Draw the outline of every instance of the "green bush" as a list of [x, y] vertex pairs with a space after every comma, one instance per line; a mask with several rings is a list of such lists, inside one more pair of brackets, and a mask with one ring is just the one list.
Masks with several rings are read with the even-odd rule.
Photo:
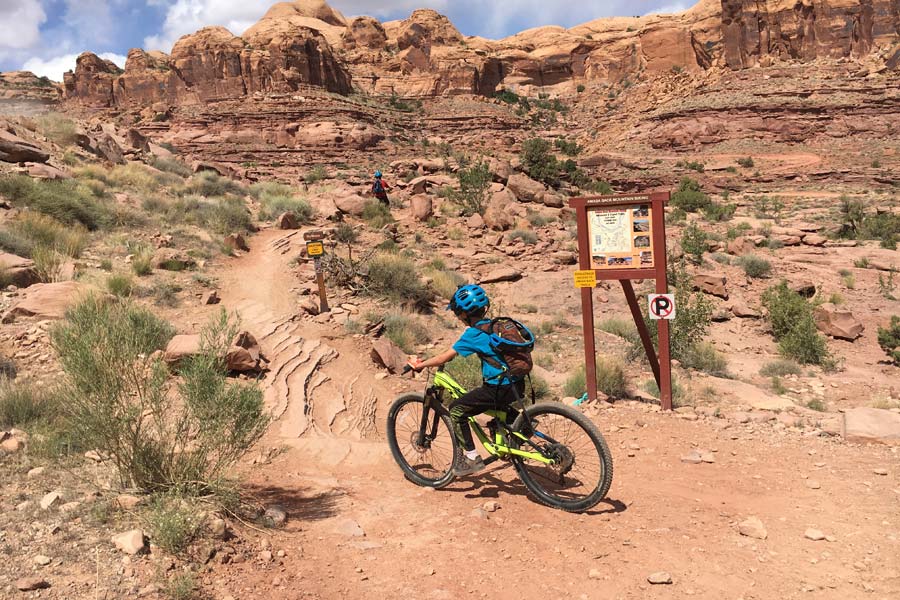
[[112, 222], [112, 212], [109, 207], [97, 200], [90, 191], [73, 180], [38, 180], [22, 175], [8, 175], [0, 177], [0, 195], [4, 195], [15, 205], [20, 208], [27, 208], [52, 217], [63, 224], [70, 225], [80, 224], [89, 230], [95, 230], [108, 225]]
[[520, 101], [520, 97], [515, 93], [509, 90], [505, 89], [501, 91], [496, 93], [495, 92], [495, 97], [506, 103], [511, 104], [518, 104]]
[[778, 359], [765, 364], [759, 371], [760, 375], [767, 377], [784, 377], [790, 375], [796, 375], [798, 376], [802, 374], [802, 368], [795, 361], [783, 359]]
[[418, 318], [403, 312], [391, 311], [383, 315], [386, 336], [405, 352], [411, 355], [415, 350], [415, 346], [427, 343], [430, 339], [429, 331]]
[[64, 371], [64, 404], [68, 427], [86, 447], [103, 449], [117, 470], [123, 485], [149, 492], [177, 491], [182, 494], [206, 494], [218, 486], [229, 468], [260, 438], [267, 424], [261, 392], [257, 387], [228, 382], [224, 356], [236, 331], [224, 310], [201, 332], [201, 352], [181, 362], [179, 382], [170, 382], [168, 370], [156, 351], [164, 348], [174, 332], [170, 326], [147, 311], [125, 302], [106, 302], [91, 297], [69, 310], [64, 321], [51, 330], [51, 339]]
[[254, 229], [250, 213], [242, 200], [235, 197], [205, 198], [200, 196], [186, 196], [166, 204], [163, 218], [169, 224], [191, 224], [218, 233], [224, 234], [242, 231], [250, 231]]
[[884, 328], [879, 327], [877, 333], [879, 345], [893, 363], [894, 364], [900, 366], [900, 316], [895, 315], [891, 317], [889, 326]]
[[64, 147], [72, 145], [76, 142], [77, 136], [77, 127], [74, 121], [60, 113], [50, 112], [35, 118], [35, 122], [40, 133], [57, 144]]
[[368, 275], [366, 281], [369, 291], [375, 294], [398, 301], [408, 302], [415, 306], [424, 307], [430, 300], [430, 294], [427, 288], [423, 283], [414, 262], [405, 257], [387, 253], [381, 253], [372, 258], [368, 264]]
[[684, 168], [691, 170], [699, 172], [705, 172], [705, 165], [698, 161], [678, 161], [674, 166]]
[[469, 216], [476, 213], [483, 215], [487, 207], [488, 194], [492, 178], [487, 162], [479, 161], [470, 167], [460, 169], [456, 174], [459, 184], [459, 190], [453, 192], [453, 200], [462, 207], [464, 216]]
[[466, 280], [462, 275], [454, 271], [446, 270], [430, 270], [428, 273], [432, 279], [431, 286], [439, 296], [448, 300], [452, 297], [460, 285], [464, 284]]
[[[671, 381], [673, 407], [679, 407], [688, 404], [686, 396], [686, 391], [678, 379], [674, 376], [672, 376]], [[652, 379], [645, 382], [643, 389], [655, 398], [660, 398], [660, 392], [659, 387], [655, 379]]]
[[559, 186], [561, 167], [557, 159], [551, 152], [551, 143], [541, 138], [531, 138], [523, 142], [521, 158], [522, 165], [526, 173], [533, 179], [554, 187]]
[[153, 157], [150, 162], [150, 165], [161, 171], [173, 174], [184, 178], [188, 177], [193, 173], [190, 167], [180, 160], [173, 158], [169, 158]]
[[377, 200], [370, 200], [366, 202], [362, 215], [362, 217], [373, 229], [381, 229], [387, 225], [394, 222], [394, 220], [389, 207]]
[[131, 296], [134, 287], [133, 282], [130, 276], [126, 274], [118, 274], [114, 275], [110, 275], [106, 281], [107, 289], [114, 295], [120, 297], [126, 297]]
[[768, 288], [761, 298], [767, 310], [774, 336], [779, 343], [779, 349], [782, 355], [803, 364], [828, 365], [831, 359], [825, 340], [818, 332], [814, 322], [812, 305], [807, 300], [788, 288], [786, 282], [782, 281], [778, 285]]
[[164, 185], [176, 185], [182, 183], [182, 177], [161, 171], [155, 171], [139, 163], [129, 163], [114, 167], [107, 175], [107, 182], [112, 186], [131, 189], [143, 193], [151, 193], [156, 191]]
[[766, 196], [759, 196], [754, 199], [754, 213], [757, 218], [764, 219], [778, 219], [784, 207], [784, 202], [779, 198], [773, 198]]
[[742, 222], [736, 225], [728, 227], [726, 234], [726, 239], [733, 240], [744, 235], [752, 230], [752, 226], [748, 223]]
[[33, 383], [12, 381], [5, 376], [0, 376], [0, 429], [8, 429], [13, 427], [26, 428], [38, 422], [45, 422], [54, 420], [59, 414], [61, 407], [58, 392], [53, 389], [37, 387]]
[[694, 263], [701, 264], [703, 255], [708, 248], [708, 244], [709, 236], [695, 223], [691, 221], [685, 228], [682, 234], [681, 242], [681, 246], [684, 253], [692, 258]]
[[755, 165], [753, 158], [748, 156], [749, 157], [741, 158], [737, 159], [736, 161], [738, 165], [744, 168], [753, 168]]
[[132, 258], [132, 269], [137, 276], [141, 277], [149, 275], [152, 273], [152, 255], [144, 253], [136, 255]]
[[[683, 265], [679, 269], [676, 280], [675, 301], [677, 307], [675, 320], [671, 322], [670, 333], [670, 353], [673, 359], [683, 360], [694, 347], [701, 342], [707, 333], [711, 323], [712, 303], [702, 292], [694, 292], [691, 288], [691, 284]], [[652, 334], [656, 336], [656, 327], [649, 327]]]
[[212, 197], [223, 196], [227, 194], [242, 195], [247, 191], [241, 185], [230, 179], [223, 177], [212, 171], [204, 171], [194, 175], [185, 187], [184, 193], [189, 194], [195, 194], [206, 197]]
[[517, 229], [511, 232], [508, 236], [509, 241], [513, 241], [519, 239], [523, 241], [526, 245], [533, 245], [537, 243], [538, 239], [537, 235], [533, 231]]
[[698, 342], [689, 347], [680, 359], [682, 366], [712, 375], [716, 377], [730, 377], [727, 366], [727, 360], [722, 354], [718, 352], [713, 344], [706, 342]]
[[323, 165], [318, 165], [312, 168], [308, 174], [304, 177], [304, 181], [309, 184], [313, 184], [323, 180], [327, 178], [327, 171]]
[[731, 220], [734, 216], [737, 207], [734, 203], [722, 204], [710, 201], [710, 203], [701, 209], [705, 219], [711, 222], [721, 222]]
[[[626, 390], [626, 379], [622, 363], [616, 359], [609, 359], [598, 357], [596, 364], [597, 389], [612, 398], [619, 398], [624, 397]], [[570, 376], [564, 384], [564, 395], [571, 397], [581, 397], [587, 390], [585, 367], [581, 366], [578, 371]]]
[[176, 495], [162, 495], [154, 499], [146, 514], [150, 537], [154, 544], [171, 554], [180, 555], [200, 533], [201, 521], [199, 508], [193, 506], [186, 500]]
[[560, 151], [567, 156], [573, 157], [579, 155], [584, 149], [574, 140], [570, 141], [562, 137], [557, 137], [554, 143], [556, 149]]
[[771, 263], [766, 259], [753, 255], [746, 255], [739, 258], [737, 262], [741, 266], [748, 277], [755, 278], [765, 278], [770, 276], [772, 268]]
[[28, 257], [33, 257], [35, 249], [43, 247], [53, 250], [70, 257], [76, 258], [80, 256], [87, 243], [87, 233], [80, 225], [72, 225], [66, 226], [51, 217], [38, 213], [26, 212], [9, 222], [0, 232], [0, 247], [19, 256]]
[[680, 181], [678, 190], [672, 194], [671, 201], [672, 208], [679, 208], [687, 212], [696, 212], [705, 208], [710, 205], [712, 201], [703, 191], [699, 183], [691, 178], [685, 177]]

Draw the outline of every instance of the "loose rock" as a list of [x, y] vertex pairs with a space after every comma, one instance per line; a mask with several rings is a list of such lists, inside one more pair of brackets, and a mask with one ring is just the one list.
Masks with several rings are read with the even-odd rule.
[[739, 534], [752, 538], [765, 540], [767, 537], [767, 532], [763, 524], [759, 518], [754, 516], [749, 517], [739, 524]]

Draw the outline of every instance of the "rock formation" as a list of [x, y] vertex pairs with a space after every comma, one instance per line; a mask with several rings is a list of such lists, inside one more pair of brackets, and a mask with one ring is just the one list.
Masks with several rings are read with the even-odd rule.
[[700, 71], [719, 65], [738, 70], [777, 60], [811, 61], [818, 58], [863, 57], [881, 47], [889, 64], [895, 37], [900, 31], [900, 0], [703, 0], [681, 14], [595, 20], [573, 28], [539, 27], [498, 41], [462, 35], [447, 18], [432, 10], [416, 10], [406, 19], [382, 24], [369, 16], [348, 20], [321, 0], [300, 0], [275, 4], [258, 23], [239, 37], [221, 27], [208, 27], [180, 39], [169, 54], [131, 50], [124, 72], [88, 52], [79, 57], [75, 71], [65, 76], [65, 95], [70, 100], [89, 107], [131, 107], [185, 105], [264, 94], [294, 93], [308, 85], [347, 95], [354, 87], [362, 92], [403, 96], [492, 95], [503, 87], [529, 94], [538, 89], [560, 93], [574, 93], [577, 86], [590, 82], [620, 82], [640, 74], [675, 70]]

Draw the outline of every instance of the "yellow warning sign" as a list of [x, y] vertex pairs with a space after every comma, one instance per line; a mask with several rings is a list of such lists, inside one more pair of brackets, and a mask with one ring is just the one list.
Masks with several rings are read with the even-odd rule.
[[320, 256], [324, 254], [324, 246], [323, 242], [319, 241], [307, 242], [307, 254], [312, 257]]
[[576, 288], [581, 288], [596, 287], [597, 283], [596, 274], [595, 270], [579, 270], [574, 272], [574, 283]]

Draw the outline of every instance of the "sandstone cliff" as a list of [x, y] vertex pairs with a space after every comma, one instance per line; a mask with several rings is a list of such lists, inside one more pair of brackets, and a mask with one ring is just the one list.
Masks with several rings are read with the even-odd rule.
[[381, 24], [370, 16], [347, 19], [321, 0], [300, 0], [275, 4], [258, 23], [239, 37], [221, 27], [206, 28], [179, 40], [170, 54], [132, 50], [124, 73], [91, 54], [81, 55], [75, 72], [66, 76], [66, 98], [91, 107], [132, 107], [184, 105], [239, 98], [255, 93], [272, 94], [296, 92], [309, 85], [345, 95], [354, 88], [365, 93], [423, 97], [465, 94], [490, 95], [506, 87], [529, 95], [539, 91], [574, 95], [578, 86], [619, 82], [665, 71], [700, 71], [719, 66], [738, 70], [776, 61], [807, 61], [823, 58], [861, 58], [879, 49], [891, 69], [897, 67], [888, 50], [900, 34], [900, 0], [702, 0], [682, 14], [596, 20], [573, 28], [541, 27], [499, 40], [463, 36], [447, 18], [432, 10], [415, 10], [408, 19]]

